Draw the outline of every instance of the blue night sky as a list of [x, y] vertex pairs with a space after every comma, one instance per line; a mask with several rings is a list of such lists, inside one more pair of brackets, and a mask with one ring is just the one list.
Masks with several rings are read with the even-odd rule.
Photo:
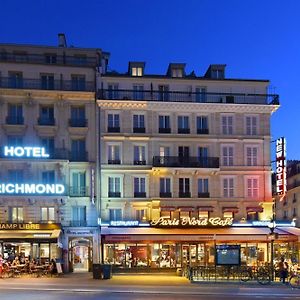
[[294, 0], [191, 0], [184, 1], [176, 0], [113, 0], [109, 1], [57, 0], [1, 0], [0, 18], [1, 22], [0, 33], [0, 43], [15, 43], [57, 45], [57, 33], [62, 32], [66, 34], [68, 44], [80, 47], [98, 47], [111, 53], [110, 68], [122, 72], [127, 71], [127, 64], [129, 60], [146, 61], [146, 73], [154, 73], [165, 74], [169, 62], [187, 62], [187, 73], [195, 69], [196, 74], [202, 76], [210, 64], [218, 63], [227, 64], [226, 77], [233, 78], [270, 79], [270, 93], [279, 93], [281, 107], [272, 117], [272, 139], [282, 136], [287, 137], [287, 151], [288, 159], [300, 159], [300, 141], [296, 123], [300, 113], [299, 97], [300, 63], [300, 1]]

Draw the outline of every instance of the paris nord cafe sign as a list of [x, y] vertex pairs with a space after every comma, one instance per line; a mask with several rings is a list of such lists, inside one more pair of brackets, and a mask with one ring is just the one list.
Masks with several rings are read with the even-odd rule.
[[160, 217], [159, 219], [153, 220], [150, 222], [150, 226], [155, 227], [163, 227], [167, 228], [184, 227], [184, 228], [189, 227], [197, 228], [198, 227], [227, 227], [231, 226], [233, 222], [233, 218], [224, 218], [216, 217], [204, 218], [186, 217], [182, 217], [178, 219], [176, 218], [170, 219], [167, 217]]

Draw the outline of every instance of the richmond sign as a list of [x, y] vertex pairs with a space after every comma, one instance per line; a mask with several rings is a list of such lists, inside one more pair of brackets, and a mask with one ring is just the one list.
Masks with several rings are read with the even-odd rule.
[[150, 222], [150, 226], [155, 227], [161, 227], [178, 228], [182, 227], [186, 228], [187, 227], [197, 228], [212, 227], [229, 227], [231, 226], [233, 222], [233, 218], [225, 218], [215, 217], [207, 218], [183, 217], [178, 219], [176, 218], [170, 219], [166, 217], [160, 217], [159, 219], [153, 220]]

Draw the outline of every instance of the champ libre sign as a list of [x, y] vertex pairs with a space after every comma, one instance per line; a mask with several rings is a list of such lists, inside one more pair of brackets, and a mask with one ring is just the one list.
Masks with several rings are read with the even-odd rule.
[[225, 218], [215, 217], [207, 218], [183, 217], [179, 219], [176, 218], [170, 219], [166, 217], [160, 217], [159, 219], [150, 221], [150, 226], [155, 227], [195, 227], [227, 227], [231, 226], [233, 222], [233, 218]]

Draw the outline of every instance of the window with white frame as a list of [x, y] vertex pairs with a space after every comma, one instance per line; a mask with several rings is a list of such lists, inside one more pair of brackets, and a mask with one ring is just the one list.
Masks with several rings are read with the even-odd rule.
[[111, 113], [109, 113], [108, 116], [107, 120], [108, 122], [107, 127], [108, 125], [108, 129], [109, 133], [111, 131], [118, 131], [119, 133], [120, 129], [120, 118], [119, 114]]
[[209, 133], [208, 126], [208, 117], [206, 116], [197, 116], [196, 120], [197, 130], [197, 134], [207, 134]]
[[209, 182], [208, 178], [198, 178], [198, 197], [202, 197], [205, 198], [209, 197]]
[[134, 177], [134, 197], [146, 197], [146, 178], [144, 177]]
[[131, 71], [131, 75], [134, 76], [135, 76], [139, 77], [143, 75], [143, 68], [141, 67], [132, 67]]
[[247, 197], [252, 198], [258, 198], [259, 190], [259, 182], [258, 178], [246, 178], [247, 190]]
[[133, 100], [143, 100], [144, 98], [144, 86], [142, 85], [133, 85]]
[[165, 115], [160, 115], [159, 118], [159, 132], [162, 133], [169, 133], [171, 132], [170, 117], [171, 116]]
[[53, 207], [41, 207], [41, 220], [42, 222], [55, 221], [55, 208]]
[[233, 146], [227, 145], [223, 145], [221, 149], [222, 149], [222, 162], [223, 166], [233, 166], [234, 148]]
[[134, 131], [136, 129], [143, 129], [145, 132], [145, 116], [142, 114], [134, 114], [133, 117], [133, 127]]
[[190, 178], [179, 178], [179, 197], [188, 197], [192, 196], [190, 194]]
[[120, 156], [120, 145], [112, 144], [110, 145], [108, 145], [108, 164], [120, 164], [121, 161]]
[[142, 145], [134, 145], [134, 154], [133, 152], [134, 164], [137, 165], [145, 165], [146, 163], [146, 147]]
[[233, 177], [229, 177], [227, 178], [223, 178], [223, 197], [229, 198], [230, 197], [234, 197], [234, 179]]
[[160, 179], [160, 197], [171, 197], [171, 180], [170, 178], [162, 177]]
[[207, 91], [206, 87], [196, 87], [195, 91], [196, 95], [196, 102], [198, 102], [202, 103], [206, 102], [207, 98]]
[[181, 130], [189, 130], [189, 117], [187, 116], [178, 116], [178, 128], [179, 132]]
[[257, 135], [258, 133], [258, 116], [246, 116], [245, 119], [245, 129], [246, 135]]
[[122, 220], [122, 209], [109, 209], [109, 215], [110, 221], [117, 221]]
[[246, 146], [246, 162], [247, 166], [257, 166], [258, 164], [258, 147], [256, 146]]
[[221, 122], [222, 134], [227, 135], [232, 135], [233, 133], [233, 116], [229, 115], [222, 115], [221, 118]]
[[147, 218], [147, 209], [143, 209], [145, 208], [141, 209], [137, 209], [135, 210], [136, 220], [143, 221], [145, 221]]
[[10, 223], [21, 223], [25, 220], [24, 219], [23, 207], [9, 207], [9, 211], [8, 209], [9, 214], [8, 218]]
[[121, 178], [119, 177], [108, 177], [108, 197], [121, 197]]

